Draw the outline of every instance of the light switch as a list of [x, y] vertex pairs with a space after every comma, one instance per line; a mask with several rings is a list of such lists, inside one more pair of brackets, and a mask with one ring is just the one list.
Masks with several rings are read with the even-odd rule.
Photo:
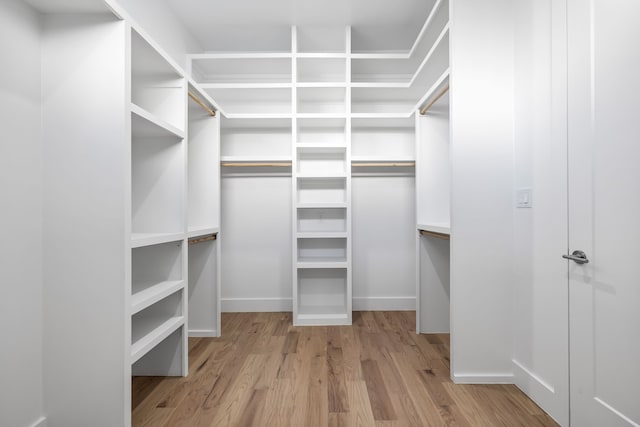
[[532, 192], [531, 188], [523, 188], [517, 190], [516, 199], [516, 208], [532, 208]]

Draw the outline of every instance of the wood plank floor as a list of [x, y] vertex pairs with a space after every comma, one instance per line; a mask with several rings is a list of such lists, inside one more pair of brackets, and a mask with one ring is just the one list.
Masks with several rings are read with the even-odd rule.
[[390, 426], [557, 426], [554, 421], [513, 385], [454, 385], [449, 378], [449, 335], [415, 335], [415, 316], [413, 312], [353, 312], [353, 326], [325, 327], [292, 327], [290, 313], [223, 313], [222, 339], [198, 338], [189, 340], [189, 377], [183, 378], [135, 377], [132, 386], [133, 426], [171, 427], [188, 426], [204, 427], [239, 426]]

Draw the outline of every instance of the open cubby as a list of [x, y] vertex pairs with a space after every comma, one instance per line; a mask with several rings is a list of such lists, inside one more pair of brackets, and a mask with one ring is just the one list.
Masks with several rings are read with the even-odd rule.
[[344, 114], [346, 111], [345, 103], [346, 87], [301, 87], [297, 89], [298, 113], [305, 114]]
[[218, 267], [217, 262], [218, 240], [189, 245], [188, 250], [188, 270], [189, 274], [188, 299], [188, 305], [189, 309], [188, 318], [189, 334], [195, 336], [216, 336], [220, 333], [218, 293]]
[[183, 232], [185, 228], [184, 211], [182, 204], [184, 195], [185, 173], [185, 164], [183, 140], [171, 135], [151, 137], [140, 137], [136, 131], [137, 121], [135, 114], [132, 123], [133, 130], [131, 159], [132, 189], [132, 234], [178, 233]]
[[347, 238], [298, 238], [298, 262], [347, 262]]
[[319, 204], [346, 203], [346, 178], [297, 178], [297, 202], [300, 204]]
[[347, 232], [346, 219], [346, 208], [311, 208], [309, 209], [297, 209], [297, 228], [298, 232]]
[[175, 292], [184, 286], [182, 270], [182, 242], [178, 241], [132, 249], [132, 312], [137, 312], [155, 303], [161, 299]]
[[328, 82], [335, 83], [346, 83], [346, 58], [297, 58], [297, 81], [300, 83]]
[[346, 27], [324, 26], [298, 26], [296, 30], [297, 36], [297, 53], [346, 53]]
[[185, 88], [185, 81], [182, 75], [158, 52], [139, 34], [133, 29], [131, 37], [131, 70], [132, 74], [131, 85], [131, 102], [147, 111], [154, 116], [170, 124], [180, 130], [184, 130], [185, 124], [185, 110], [184, 106]]
[[347, 289], [347, 269], [340, 268], [332, 269], [299, 269], [297, 273], [298, 293], [298, 320], [311, 320], [325, 321], [329, 323], [331, 319], [341, 319], [345, 320], [348, 318]]
[[226, 114], [292, 114], [292, 91], [290, 87], [256, 87], [212, 88], [210, 87], [205, 89], [207, 93], [221, 105], [223, 105]]
[[291, 62], [291, 58], [280, 58], [276, 57], [258, 58], [200, 58], [192, 60], [192, 69], [195, 76], [197, 76], [200, 83], [291, 83], [291, 73], [292, 69]]
[[226, 161], [273, 160], [286, 160], [291, 158], [291, 143], [292, 123], [291, 119], [223, 119], [221, 133], [221, 159]]
[[180, 326], [172, 332], [144, 355], [131, 366], [131, 372], [133, 376], [180, 376], [183, 362], [182, 358], [184, 354], [182, 347], [184, 342], [183, 333], [183, 326]]
[[406, 118], [352, 118], [352, 161], [404, 161], [415, 160], [415, 121], [413, 117]]
[[309, 118], [305, 119], [297, 119], [298, 130], [297, 141], [299, 144], [337, 146], [346, 146], [346, 119], [342, 118], [330, 118], [326, 119], [314, 118]]
[[297, 171], [300, 176], [336, 176], [345, 175], [347, 170], [346, 159], [346, 148], [325, 147], [317, 148], [303, 148], [297, 147]]

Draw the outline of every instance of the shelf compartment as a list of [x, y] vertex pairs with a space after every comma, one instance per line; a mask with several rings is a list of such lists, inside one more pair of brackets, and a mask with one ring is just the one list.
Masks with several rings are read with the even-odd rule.
[[235, 161], [243, 158], [247, 161], [253, 159], [291, 160], [292, 119], [223, 119], [221, 133], [221, 159], [227, 161]]
[[182, 292], [179, 291], [165, 298], [132, 316], [131, 324], [132, 329], [131, 334], [131, 364], [137, 361], [184, 324], [184, 319], [182, 311]]
[[324, 26], [299, 26], [296, 28], [297, 50], [298, 53], [317, 53], [321, 54], [334, 53], [346, 53], [346, 27]]
[[348, 296], [347, 285], [347, 269], [341, 268], [306, 268], [297, 270], [298, 302], [297, 323], [306, 324], [340, 324], [348, 321], [349, 317], [347, 300]]
[[185, 129], [185, 81], [182, 75], [153, 47], [139, 34], [132, 29], [131, 42], [131, 70], [132, 74], [131, 89], [131, 99], [133, 103], [181, 131]]
[[169, 322], [163, 330], [162, 339], [141, 357], [132, 362], [131, 369], [132, 376], [183, 376], [186, 372], [183, 371], [183, 358], [187, 358], [186, 351], [186, 342], [183, 322]]
[[299, 233], [318, 232], [347, 232], [346, 218], [347, 218], [346, 208], [321, 208], [303, 209], [297, 208], [297, 229]]
[[330, 204], [337, 203], [346, 203], [347, 199], [346, 190], [346, 178], [299, 178], [297, 180], [297, 202], [300, 204], [317, 204], [326, 203]]
[[297, 79], [298, 83], [324, 83], [328, 82], [339, 83], [346, 83], [346, 58], [297, 58]]
[[391, 159], [399, 161], [415, 161], [415, 125], [413, 117], [405, 118], [352, 119], [352, 161], [387, 161]]
[[346, 91], [346, 87], [299, 87], [297, 90], [297, 103], [298, 113], [305, 114], [344, 114], [346, 110], [345, 103]]
[[209, 83], [291, 83], [292, 79], [292, 58], [281, 58], [219, 58], [211, 57], [209, 58], [194, 58], [192, 61], [192, 71], [198, 82], [206, 84]]
[[219, 104], [226, 114], [292, 114], [292, 89], [279, 87], [273, 88], [264, 87], [264, 88], [255, 87], [249, 88], [238, 87], [234, 88], [205, 88], [206, 93]]
[[184, 237], [184, 233], [180, 232], [174, 233], [132, 233], [131, 238], [131, 248], [137, 248], [160, 244], [171, 242], [176, 242], [181, 241]]
[[297, 243], [297, 258], [298, 262], [310, 263], [317, 262], [347, 262], [347, 237], [327, 237], [325, 238], [298, 238]]
[[182, 203], [184, 199], [185, 183], [185, 152], [183, 139], [176, 142], [176, 138], [133, 138], [131, 159], [132, 163], [132, 234], [173, 234], [185, 231], [185, 217]]
[[302, 175], [328, 176], [343, 175], [347, 172], [346, 157], [346, 148], [303, 148], [297, 147], [297, 172]]
[[330, 118], [326, 119], [312, 118], [307, 119], [297, 119], [297, 142], [301, 144], [328, 145], [336, 146], [341, 145], [346, 145], [346, 118]]
[[183, 287], [182, 260], [182, 241], [162, 244], [132, 249], [132, 314], [135, 314]]
[[215, 228], [220, 224], [218, 207], [219, 193], [219, 166], [215, 164], [219, 157], [219, 117], [213, 117], [194, 101], [190, 99], [188, 105], [188, 130], [187, 151], [188, 165], [187, 169], [188, 199], [187, 218], [188, 230], [199, 229]]
[[174, 139], [177, 141], [184, 138], [184, 132], [150, 113], [139, 106], [132, 103], [131, 105], [132, 121], [132, 136], [134, 139], [147, 138], [165, 138]]

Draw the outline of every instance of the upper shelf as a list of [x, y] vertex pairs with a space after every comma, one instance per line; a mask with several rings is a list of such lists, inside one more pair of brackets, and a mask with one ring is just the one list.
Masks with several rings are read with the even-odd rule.
[[203, 55], [192, 56], [192, 75], [201, 83], [267, 83], [271, 84], [280, 83], [292, 83], [292, 63], [291, 54], [284, 58], [279, 55], [263, 57], [232, 57], [212, 54], [207, 56]]

